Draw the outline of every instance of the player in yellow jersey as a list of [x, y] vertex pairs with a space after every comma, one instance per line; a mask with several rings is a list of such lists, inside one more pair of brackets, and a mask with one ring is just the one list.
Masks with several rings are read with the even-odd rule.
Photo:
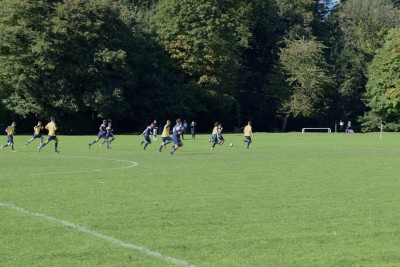
[[29, 140], [28, 141], [25, 145], [26, 148], [27, 146], [27, 145], [31, 143], [34, 139], [39, 138], [40, 138], [40, 146], [43, 142], [43, 137], [41, 133], [41, 130], [43, 130], [42, 122], [40, 120], [36, 126], [34, 126], [34, 133], [31, 139]]
[[17, 152], [14, 149], [14, 145], [13, 136], [15, 133], [16, 122], [12, 122], [12, 124], [6, 128], [5, 132], [7, 133], [7, 143], [1, 146], [0, 148], [1, 150], [6, 147], [9, 146], [11, 146], [11, 152]]
[[252, 144], [253, 131], [252, 133], [251, 121], [248, 121], [247, 127], [246, 125], [244, 128], [244, 133], [245, 141], [244, 139], [245, 144], [247, 141], [247, 147], [248, 149], [251, 142]]
[[218, 143], [218, 129], [219, 123], [217, 122], [215, 122], [214, 127], [212, 131], [212, 135], [211, 139], [212, 145], [211, 150], [214, 150], [215, 145]]
[[158, 151], [161, 152], [163, 147], [166, 148], [166, 145], [170, 143], [171, 143], [172, 139], [169, 135], [170, 133], [170, 129], [171, 121], [169, 120], [167, 120], [166, 124], [163, 129], [162, 136], [162, 142], [161, 146], [160, 146]]
[[51, 120], [45, 127], [48, 131], [48, 138], [45, 143], [43, 143], [38, 147], [38, 151], [40, 152], [42, 148], [46, 145], [52, 140], [56, 141], [55, 142], [55, 152], [58, 152], [58, 141], [59, 141], [56, 135], [56, 130], [57, 132], [58, 128], [55, 122], [55, 118], [51, 116], [50, 120]]

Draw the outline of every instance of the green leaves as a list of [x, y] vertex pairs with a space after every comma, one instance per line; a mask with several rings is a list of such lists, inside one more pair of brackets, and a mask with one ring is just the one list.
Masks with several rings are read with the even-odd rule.
[[[381, 49], [378, 49], [376, 55], [368, 68], [368, 78], [366, 97], [367, 105], [371, 110], [369, 113], [375, 114], [381, 118], [384, 122], [394, 122], [400, 125], [400, 74], [399, 70], [400, 66], [400, 28], [396, 28], [391, 30], [385, 39], [385, 43]], [[366, 126], [373, 128], [372, 121], [369, 120], [370, 115], [365, 115], [364, 120]]]
[[175, 59], [184, 72], [191, 76], [200, 87], [210, 87], [214, 90], [224, 90], [224, 86], [231, 85], [237, 76], [237, 72], [240, 67], [240, 49], [247, 46], [250, 33], [247, 25], [246, 16], [249, 9], [248, 5], [239, 2], [219, 1], [214, 0], [210, 1], [201, 0], [199, 1], [190, 0], [176, 1], [161, 1], [153, 18], [154, 29], [161, 43], [173, 59]]
[[281, 49], [280, 54], [280, 59], [281, 67], [286, 77], [286, 81], [288, 84], [287, 91], [283, 93], [282, 106], [282, 110], [295, 116], [302, 115], [306, 117], [315, 115], [316, 111], [316, 103], [322, 100], [329, 85], [332, 85], [333, 81], [323, 54], [324, 45], [320, 42], [313, 40], [297, 39], [299, 40], [286, 40], [286, 47]]

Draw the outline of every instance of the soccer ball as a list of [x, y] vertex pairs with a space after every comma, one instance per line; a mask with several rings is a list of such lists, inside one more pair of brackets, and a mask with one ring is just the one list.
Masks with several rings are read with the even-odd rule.
[[230, 147], [233, 147], [233, 145], [234, 144], [230, 143]]

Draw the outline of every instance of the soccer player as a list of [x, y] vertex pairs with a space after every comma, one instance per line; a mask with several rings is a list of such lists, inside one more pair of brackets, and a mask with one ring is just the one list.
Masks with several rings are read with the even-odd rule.
[[218, 129], [219, 123], [217, 122], [215, 122], [213, 130], [212, 129], [212, 134], [211, 139], [212, 145], [211, 150], [214, 150], [215, 145], [218, 143]]
[[252, 133], [251, 121], [248, 121], [247, 127], [246, 125], [244, 128], [244, 133], [245, 141], [244, 139], [245, 144], [247, 141], [247, 147], [248, 149], [251, 142], [252, 144], [253, 131]]
[[11, 146], [11, 152], [17, 152], [14, 149], [14, 145], [13, 136], [15, 133], [16, 122], [12, 122], [12, 124], [6, 128], [5, 132], [7, 133], [7, 143], [1, 146], [0, 148], [1, 150], [6, 147], [9, 146]]
[[163, 129], [162, 136], [162, 144], [160, 146], [158, 151], [161, 152], [163, 147], [166, 148], [166, 145], [170, 143], [171, 143], [172, 139], [169, 135], [171, 122], [170, 120], [167, 120], [166, 124]]
[[100, 125], [98, 135], [96, 139], [92, 142], [88, 144], [88, 148], [90, 149], [92, 145], [99, 141], [102, 138], [106, 139], [106, 137], [107, 129], [106, 131], [107, 125], [107, 120], [103, 120], [103, 123]]
[[176, 121], [176, 124], [173, 129], [173, 135], [172, 139], [174, 143], [174, 145], [170, 153], [170, 155], [173, 155], [174, 153], [178, 148], [183, 146], [183, 144], [181, 140], [180, 141], [180, 137], [184, 130], [184, 127], [182, 126], [182, 122], [180, 118], [179, 117]]
[[34, 133], [31, 139], [27, 141], [27, 144], [26, 142], [25, 147], [27, 147], [27, 145], [31, 143], [34, 139], [39, 138], [40, 138], [40, 142], [39, 146], [40, 145], [42, 144], [44, 139], [41, 133], [41, 130], [43, 130], [42, 122], [40, 120], [36, 126], [34, 126]]
[[142, 134], [144, 137], [145, 141], [143, 141], [142, 140], [141, 145], [145, 144], [143, 149], [146, 150], [146, 148], [150, 143], [151, 145], [151, 141], [150, 136], [153, 132], [153, 130], [155, 126], [154, 122], [152, 122], [150, 126], [149, 126], [144, 130]]
[[59, 141], [56, 135], [56, 130], [57, 132], [58, 128], [55, 122], [55, 118], [51, 116], [50, 121], [45, 127], [48, 131], [48, 139], [38, 147], [38, 152], [40, 152], [43, 147], [47, 145], [50, 141], [54, 140], [55, 142], [55, 152], [59, 152], [58, 149], [58, 143]]
[[224, 142], [224, 137], [223, 139], [222, 133], [223, 129], [222, 124], [219, 124], [217, 130], [217, 136], [220, 142], [219, 143], [220, 146], [222, 146]]
[[[113, 134], [112, 124], [111, 120], [109, 120], [106, 128], [106, 139], [101, 143], [101, 147], [104, 143], [107, 143], [107, 149], [109, 149], [109, 144], [111, 144], [111, 142], [115, 140], [115, 138]], [[110, 139], [111, 137], [111, 141]]]
[[152, 134], [153, 132], [153, 140], [157, 140], [157, 133], [158, 131], [157, 122], [155, 119], [153, 122], [154, 125], [153, 130]]

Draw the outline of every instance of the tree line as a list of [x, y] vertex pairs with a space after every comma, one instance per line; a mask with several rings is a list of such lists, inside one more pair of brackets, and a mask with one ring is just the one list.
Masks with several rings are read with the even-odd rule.
[[340, 120], [350, 120], [362, 130], [373, 131], [383, 122], [388, 130], [397, 131], [400, 127], [400, 0], [248, 0], [62, 0], [0, 0], [0, 124], [5, 125], [11, 119], [22, 121], [22, 129], [29, 129], [32, 119], [43, 119], [53, 116], [57, 117], [63, 133], [90, 133], [101, 118], [112, 118], [120, 131], [138, 131], [146, 123], [155, 119], [159, 121], [178, 118], [197, 121], [200, 130], [208, 131], [214, 121], [221, 121], [227, 130], [242, 126], [245, 121], [252, 120], [256, 131], [290, 131], [305, 126], [331, 127]]

